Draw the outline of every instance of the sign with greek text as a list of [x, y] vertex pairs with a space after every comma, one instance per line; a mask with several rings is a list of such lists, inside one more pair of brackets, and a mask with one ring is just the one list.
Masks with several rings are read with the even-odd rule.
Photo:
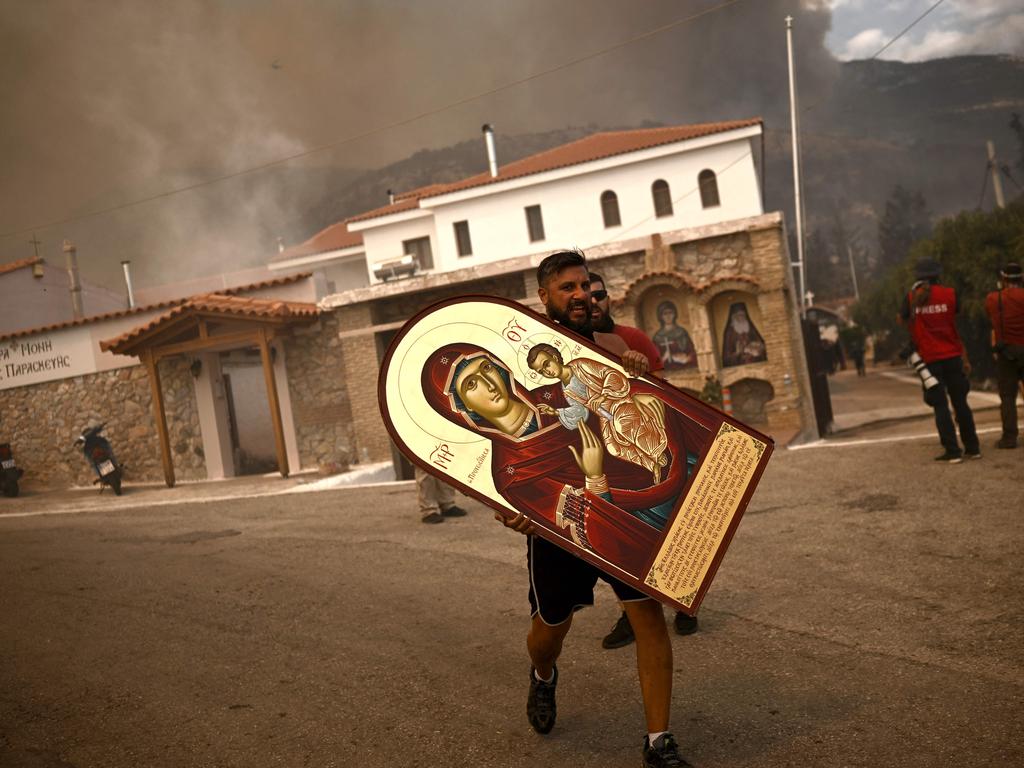
[[0, 389], [7, 389], [95, 372], [96, 364], [91, 335], [88, 328], [78, 328], [51, 333], [21, 337], [0, 341]]
[[467, 297], [440, 302], [410, 320], [392, 342], [381, 369], [378, 394], [381, 411], [394, 442], [414, 463], [498, 511], [506, 520], [524, 514], [533, 523], [536, 533], [655, 598], [691, 615], [696, 613], [773, 450], [772, 439], [656, 378], [628, 376], [615, 355], [512, 301], [491, 297]]

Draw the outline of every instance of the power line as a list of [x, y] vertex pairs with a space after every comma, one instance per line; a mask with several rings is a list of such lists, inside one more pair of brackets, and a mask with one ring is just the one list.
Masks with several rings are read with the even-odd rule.
[[934, 4], [925, 11], [874, 54], [869, 60], [873, 60], [876, 58], [889, 47], [903, 36], [946, 0], [938, 0]]
[[404, 126], [544, 77], [691, 23], [703, 17], [739, 3], [744, 0], [725, 0], [724, 2], [606, 47], [529, 75], [387, 124], [368, 129], [322, 145], [243, 169], [172, 189], [146, 197], [98, 210], [0, 234], [0, 239], [113, 213], [264, 170], [331, 149], [380, 133]]

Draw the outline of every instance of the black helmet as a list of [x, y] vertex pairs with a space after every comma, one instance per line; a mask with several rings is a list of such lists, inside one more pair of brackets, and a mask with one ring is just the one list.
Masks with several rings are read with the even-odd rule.
[[1002, 278], [1013, 281], [1018, 281], [1022, 279], [1022, 268], [1020, 264], [1015, 262], [1009, 262], [999, 271]]
[[940, 276], [941, 268], [937, 261], [931, 258], [924, 258], [917, 261], [915, 268], [915, 278], [918, 280], [934, 279]]

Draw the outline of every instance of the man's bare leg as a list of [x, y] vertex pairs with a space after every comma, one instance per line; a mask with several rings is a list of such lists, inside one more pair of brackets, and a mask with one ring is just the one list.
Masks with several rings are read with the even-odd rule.
[[572, 625], [572, 615], [562, 624], [554, 626], [547, 625], [541, 619], [538, 613], [532, 617], [532, 623], [527, 639], [528, 652], [534, 668], [541, 679], [549, 679], [553, 671], [553, 667], [561, 652], [564, 639]]
[[672, 691], [673, 656], [670, 638], [661, 605], [653, 599], [623, 603], [635, 634], [638, 672], [648, 731], [653, 734], [668, 730]]

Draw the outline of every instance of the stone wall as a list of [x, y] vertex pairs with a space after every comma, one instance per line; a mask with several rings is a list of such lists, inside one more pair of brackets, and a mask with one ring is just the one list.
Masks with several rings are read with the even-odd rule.
[[[125, 478], [127, 482], [160, 481], [164, 479], [159, 445], [152, 406], [151, 387], [144, 367], [137, 366], [58, 381], [0, 391], [0, 438], [11, 443], [19, 466], [25, 469], [24, 486], [61, 487], [92, 484], [95, 476], [81, 451], [73, 446], [73, 441], [85, 426], [106, 422], [105, 433], [120, 463], [126, 465]], [[160, 368], [173, 462], [177, 479], [204, 479], [206, 472], [193, 385], [186, 361], [173, 359], [160, 362]]]
[[339, 323], [338, 313], [327, 312], [322, 314], [318, 323], [310, 328], [298, 330], [286, 342], [285, 348], [289, 390], [301, 464], [303, 468], [317, 467], [326, 472], [343, 471], [358, 458], [354, 448], [355, 444], [349, 381], [345, 371], [345, 359], [341, 341], [338, 337]]

